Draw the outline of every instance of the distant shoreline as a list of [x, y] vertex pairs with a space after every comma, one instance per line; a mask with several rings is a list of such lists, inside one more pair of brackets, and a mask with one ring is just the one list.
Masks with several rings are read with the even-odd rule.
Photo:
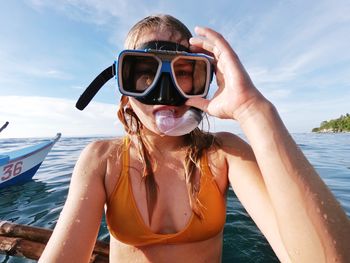
[[321, 133], [350, 133], [350, 114], [348, 113], [344, 115], [341, 115], [339, 118], [330, 120], [328, 121], [323, 121], [320, 125], [320, 127], [314, 128], [313, 127], [312, 132]]
[[313, 133], [317, 133], [322, 134], [320, 133], [329, 134], [338, 134], [338, 133], [342, 134], [346, 133], [350, 133], [350, 131], [341, 131], [325, 130], [320, 130], [318, 131], [313, 131]]

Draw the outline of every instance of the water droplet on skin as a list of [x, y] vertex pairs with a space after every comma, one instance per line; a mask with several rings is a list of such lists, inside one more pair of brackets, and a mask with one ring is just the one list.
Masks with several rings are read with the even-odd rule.
[[324, 205], [324, 201], [321, 201], [321, 205]]
[[328, 217], [327, 214], [324, 214], [323, 216], [326, 221]]
[[76, 223], [80, 223], [80, 219], [76, 219], [75, 221]]
[[336, 244], [337, 243], [336, 240], [333, 240], [333, 244]]

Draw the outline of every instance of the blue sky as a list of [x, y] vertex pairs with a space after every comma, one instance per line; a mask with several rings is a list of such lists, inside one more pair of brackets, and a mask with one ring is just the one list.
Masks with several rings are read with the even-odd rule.
[[[113, 79], [106, 85], [83, 112], [76, 110], [74, 105], [78, 97], [97, 74], [112, 63], [123, 47], [123, 40], [130, 27], [136, 22], [145, 16], [156, 13], [167, 13], [175, 16], [185, 23], [192, 32], [196, 25], [212, 27], [224, 35], [238, 54], [256, 86], [267, 98], [275, 104], [290, 132], [308, 132], [325, 120], [338, 117], [342, 114], [350, 113], [350, 47], [349, 43], [350, 29], [350, 2], [346, 0], [332, 1], [253, 0], [241, 1], [228, 0], [222, 1], [197, 1], [85, 0], [32, 0], [20, 1], [3, 1], [0, 12], [0, 126], [6, 121], [10, 122], [9, 126], [1, 133], [0, 138], [15, 137], [48, 137], [62, 131], [64, 136], [121, 135], [123, 131], [116, 117], [117, 105], [120, 97]], [[210, 128], [213, 132], [223, 130], [240, 133], [239, 126], [233, 121], [211, 119]], [[212, 83], [211, 89], [215, 90], [216, 84]]]

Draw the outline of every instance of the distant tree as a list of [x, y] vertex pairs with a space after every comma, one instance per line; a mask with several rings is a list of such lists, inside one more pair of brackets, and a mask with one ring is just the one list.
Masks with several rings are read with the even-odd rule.
[[350, 114], [348, 113], [344, 114], [346, 115], [341, 115], [339, 118], [330, 120], [328, 121], [322, 121], [320, 125], [320, 127], [314, 128], [313, 127], [312, 132], [323, 132], [327, 131], [338, 132], [350, 132]]

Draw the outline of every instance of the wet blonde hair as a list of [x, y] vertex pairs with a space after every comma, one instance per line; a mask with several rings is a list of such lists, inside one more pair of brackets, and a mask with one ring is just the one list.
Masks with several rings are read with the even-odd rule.
[[159, 32], [170, 32], [170, 39], [178, 43], [182, 40], [188, 41], [192, 36], [192, 35], [188, 28], [179, 20], [172, 16], [163, 14], [155, 15], [146, 17], [134, 25], [130, 30], [126, 38], [124, 45], [126, 49], [136, 49], [138, 44], [143, 44], [139, 42], [140, 37], [146, 32], [152, 31]]
[[[136, 135], [138, 142], [139, 152], [144, 166], [142, 174], [145, 183], [149, 220], [151, 222], [153, 212], [157, 199], [157, 184], [154, 177], [154, 168], [156, 163], [149, 152], [142, 136], [142, 131], [143, 125], [128, 103], [128, 97], [122, 95], [120, 106], [118, 112], [118, 117], [122, 123], [126, 132], [130, 135]], [[209, 149], [213, 145], [218, 145], [217, 141], [213, 135], [207, 132], [204, 132], [197, 128], [185, 136], [185, 141], [188, 146], [185, 159], [185, 176], [189, 197], [191, 207], [194, 213], [201, 218], [202, 216], [201, 209], [201, 205], [198, 198], [199, 187], [196, 187], [196, 167], [200, 168], [200, 160], [205, 150]], [[182, 41], [187, 41], [192, 35], [186, 26], [177, 19], [169, 15], [160, 14], [146, 17], [133, 26], [126, 37], [125, 44], [125, 49], [135, 49], [140, 45], [139, 41], [143, 34], [151, 31], [162, 32], [171, 32], [170, 40], [178, 43]]]

